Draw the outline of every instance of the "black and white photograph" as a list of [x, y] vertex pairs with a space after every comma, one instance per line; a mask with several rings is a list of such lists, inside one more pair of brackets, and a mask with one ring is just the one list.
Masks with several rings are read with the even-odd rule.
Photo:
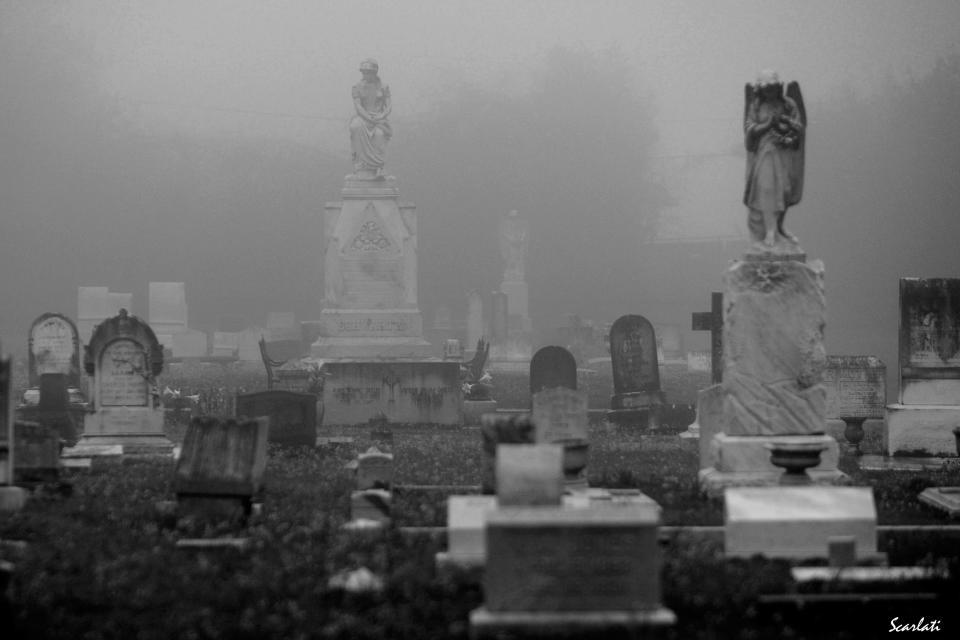
[[0, 637], [15, 640], [189, 640], [866, 639], [893, 637], [959, 637], [960, 613], [960, 1], [937, 0], [0, 0]]

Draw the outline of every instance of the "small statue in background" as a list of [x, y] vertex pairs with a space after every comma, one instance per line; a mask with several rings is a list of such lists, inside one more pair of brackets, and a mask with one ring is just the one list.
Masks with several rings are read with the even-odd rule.
[[805, 133], [807, 118], [800, 88], [797, 82], [790, 82], [784, 95], [783, 86], [776, 72], [766, 69], [759, 74], [756, 83], [745, 85], [744, 136], [747, 158], [744, 203], [749, 209], [748, 226], [752, 240], [768, 249], [785, 242], [796, 247], [798, 240], [783, 226], [786, 210], [800, 201], [803, 189]]
[[389, 86], [383, 84], [378, 75], [378, 63], [372, 59], [366, 59], [360, 65], [362, 80], [352, 87], [352, 95], [356, 114], [351, 120], [349, 125], [354, 167], [357, 177], [378, 178], [382, 177], [387, 143], [392, 136], [392, 129], [388, 120], [392, 107]]

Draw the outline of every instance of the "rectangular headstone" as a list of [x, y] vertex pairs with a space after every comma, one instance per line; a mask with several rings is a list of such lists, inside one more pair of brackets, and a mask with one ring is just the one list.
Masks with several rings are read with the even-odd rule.
[[211, 418], [195, 418], [188, 427], [179, 459], [176, 464], [174, 487], [178, 495], [240, 496], [251, 497], [262, 488], [267, 456], [268, 420], [263, 418], [241, 422]]
[[497, 496], [475, 495], [449, 496], [448, 501], [448, 516], [447, 523], [448, 555], [452, 560], [476, 560], [481, 561], [486, 558], [486, 523], [488, 514], [495, 510], [498, 505]]
[[314, 446], [316, 439], [317, 399], [315, 395], [282, 390], [275, 390], [246, 394], [239, 394], [236, 399], [236, 415], [249, 417], [266, 416], [270, 419], [269, 441], [277, 444]]
[[614, 392], [618, 394], [656, 391], [660, 390], [657, 348], [656, 338], [653, 327], [647, 319], [638, 315], [625, 315], [614, 322], [610, 332], [610, 350], [612, 361], [614, 385]]
[[587, 440], [588, 411], [586, 394], [569, 388], [558, 387], [539, 391], [533, 394], [533, 410], [532, 415], [536, 431], [536, 442], [547, 443]]
[[487, 516], [487, 558], [484, 588], [486, 610], [493, 612], [626, 611], [657, 608], [660, 604], [660, 552], [657, 540], [659, 511], [637, 504], [626, 503], [621, 505], [600, 506], [577, 509], [525, 508], [502, 508]]
[[827, 365], [824, 371], [823, 382], [826, 392], [826, 414], [828, 418], [883, 418], [886, 410], [886, 365], [875, 356], [827, 356]]
[[563, 447], [559, 445], [547, 444], [526, 445], [522, 444], [500, 444], [497, 450], [496, 470], [497, 486], [497, 498], [501, 506], [560, 506], [563, 490]]
[[744, 557], [760, 554], [770, 557], [803, 558], [828, 558], [830, 539], [839, 536], [853, 536], [858, 557], [869, 558], [877, 555], [877, 518], [872, 489], [867, 487], [742, 487], [727, 489], [724, 493], [725, 517], [725, 540], [727, 556]]

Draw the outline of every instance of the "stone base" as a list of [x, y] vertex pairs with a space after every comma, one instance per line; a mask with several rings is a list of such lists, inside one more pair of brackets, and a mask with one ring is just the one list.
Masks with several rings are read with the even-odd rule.
[[606, 420], [612, 424], [622, 427], [631, 427], [652, 430], [659, 428], [660, 424], [660, 414], [659, 407], [652, 407], [647, 409], [632, 409], [610, 410], [606, 412]]
[[175, 447], [174, 443], [164, 434], [114, 433], [116, 434], [104, 434], [84, 435], [72, 449], [71, 457], [88, 457], [82, 454], [87, 448], [92, 452], [89, 457], [104, 455], [117, 455], [114, 453], [98, 453], [108, 447], [117, 445], [122, 446], [122, 455], [152, 455], [167, 456], [172, 455]]
[[858, 465], [861, 470], [868, 471], [905, 471], [909, 472], [938, 471], [944, 468], [951, 460], [956, 462], [956, 458], [949, 459], [945, 458], [925, 456], [920, 457], [904, 456], [889, 457], [880, 455], [862, 455], [858, 461]]
[[491, 374], [502, 373], [516, 373], [518, 372], [525, 373], [529, 371], [530, 359], [524, 360], [506, 360], [488, 361], [486, 368]]
[[13, 512], [18, 511], [24, 507], [28, 498], [29, 493], [25, 489], [15, 486], [0, 486], [0, 512]]
[[[712, 498], [721, 498], [726, 489], [734, 487], [769, 487], [780, 486], [780, 482], [783, 472], [779, 470], [775, 472], [721, 472], [714, 468], [700, 469], [698, 474], [701, 492]], [[811, 479], [812, 484], [820, 486], [843, 485], [849, 483], [849, 476], [838, 470], [828, 471], [813, 471], [808, 470], [807, 474]]]
[[324, 425], [368, 425], [370, 420], [381, 413], [385, 414], [388, 422], [394, 424], [427, 424], [456, 427], [462, 424], [462, 396], [459, 377], [459, 363], [437, 360], [364, 361], [328, 361], [323, 369], [329, 374], [324, 387]]
[[653, 609], [636, 611], [568, 611], [546, 612], [495, 612], [482, 607], [470, 612], [470, 636], [472, 640], [487, 638], [574, 638], [588, 637], [619, 638], [635, 638], [639, 632], [655, 627], [666, 627], [676, 624], [676, 616], [670, 609], [661, 606]]
[[924, 490], [919, 496], [919, 500], [928, 505], [945, 512], [952, 518], [960, 517], [960, 487], [931, 487]]
[[415, 337], [380, 337], [376, 338], [342, 337], [320, 337], [311, 346], [311, 356], [325, 361], [338, 360], [384, 360], [421, 359], [430, 358], [435, 355], [433, 346], [424, 339]]
[[725, 473], [760, 472], [782, 473], [783, 469], [775, 466], [770, 462], [771, 453], [767, 446], [783, 439], [799, 442], [823, 444], [828, 448], [822, 452], [820, 464], [807, 472], [836, 471], [839, 457], [839, 449], [836, 439], [826, 435], [792, 436], [731, 436], [724, 433], [715, 435], [711, 444], [711, 467]]
[[460, 554], [453, 554], [449, 552], [439, 552], [435, 554], [435, 564], [438, 572], [449, 572], [454, 570], [467, 571], [473, 571], [482, 570], [486, 562], [486, 558], [485, 554], [466, 555]]
[[486, 413], [494, 413], [497, 408], [497, 402], [494, 400], [463, 400], [463, 425], [479, 425], [481, 422], [481, 416]]
[[892, 404], [887, 406], [886, 430], [884, 434], [883, 443], [884, 450], [887, 455], [912, 455], [957, 456], [956, 440], [951, 430], [960, 424], [960, 405], [914, 405]]

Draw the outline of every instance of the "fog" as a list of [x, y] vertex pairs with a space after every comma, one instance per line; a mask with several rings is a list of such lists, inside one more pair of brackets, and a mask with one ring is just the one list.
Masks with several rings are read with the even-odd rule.
[[[185, 281], [192, 327], [213, 330], [220, 315], [239, 315], [261, 324], [269, 310], [292, 310], [303, 320], [317, 317], [322, 289], [321, 218], [324, 202], [338, 199], [343, 176], [351, 171], [347, 124], [359, 60], [373, 56], [393, 94], [393, 128], [386, 166], [420, 214], [420, 303], [428, 319], [439, 304], [462, 316], [467, 290], [493, 291], [501, 278], [495, 225], [504, 212], [517, 209], [532, 222], [528, 274], [535, 328], [563, 325], [566, 312], [606, 323], [629, 311], [687, 330], [691, 312], [705, 310], [728, 262], [744, 250], [746, 235], [741, 128], [743, 85], [768, 66], [801, 83], [810, 116], [804, 200], [786, 216], [808, 254], [826, 263], [829, 352], [878, 354], [895, 371], [899, 276], [958, 276], [960, 134], [954, 120], [960, 97], [960, 3], [877, 0], [830, 2], [312, 2], [169, 1], [0, 2], [0, 336], [7, 348], [23, 352], [30, 320], [48, 310], [76, 316], [77, 286], [99, 285], [134, 294], [133, 312], [146, 317], [148, 281]], [[685, 348], [706, 349], [706, 336], [686, 335]]]

